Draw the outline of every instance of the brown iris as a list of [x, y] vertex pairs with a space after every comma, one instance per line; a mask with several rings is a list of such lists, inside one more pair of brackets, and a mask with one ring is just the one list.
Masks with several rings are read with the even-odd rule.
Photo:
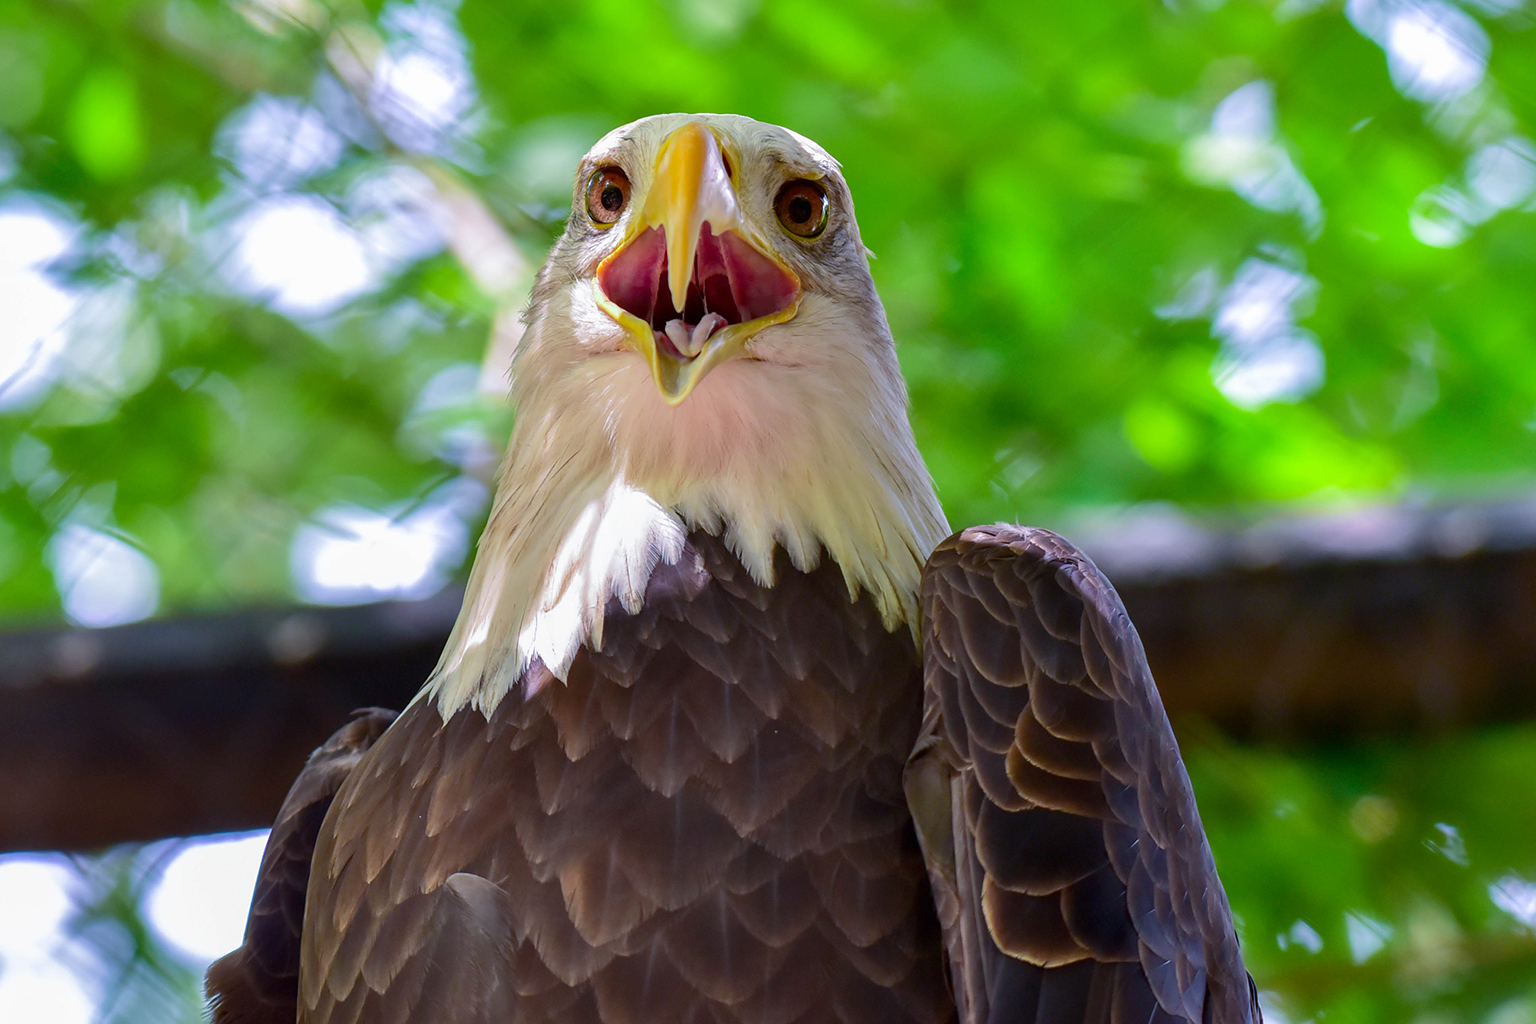
[[631, 191], [630, 181], [623, 171], [616, 167], [605, 167], [594, 171], [587, 185], [587, 212], [593, 222], [600, 225], [612, 224], [619, 218], [628, 202]]
[[812, 238], [818, 236], [825, 228], [828, 218], [828, 201], [824, 189], [817, 183], [802, 179], [788, 182], [781, 188], [775, 202], [776, 215], [785, 229], [799, 237]]

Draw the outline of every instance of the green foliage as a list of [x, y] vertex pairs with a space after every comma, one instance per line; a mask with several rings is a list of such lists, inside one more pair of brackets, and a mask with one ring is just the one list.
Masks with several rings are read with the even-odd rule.
[[[38, 265], [0, 262], [0, 288], [26, 287], [69, 311], [61, 330], [0, 334], [0, 617], [55, 619], [67, 584], [59, 539], [76, 526], [127, 542], [155, 567], [161, 610], [292, 599], [295, 531], [343, 505], [408, 517], [460, 475], [486, 477], [508, 415], [464, 386], [567, 211], [575, 159], [608, 128], [658, 110], [732, 110], [799, 129], [843, 160], [910, 384], [916, 430], [953, 521], [1063, 519], [1079, 506], [1158, 500], [1226, 507], [1530, 487], [1536, 462], [1536, 233], [1528, 143], [1536, 117], [1536, 43], [1528, 4], [1487, 0], [1434, 8], [1460, 33], [1433, 75], [1388, 66], [1387, 6], [1334, 0], [1057, 4], [764, 0], [599, 0], [554, 4], [265, 0], [0, 0], [0, 211], [29, 210], [69, 238]], [[1191, 763], [1259, 979], [1294, 1019], [1530, 1021], [1531, 940], [1489, 897], [1499, 878], [1536, 878], [1533, 808], [1508, 780], [1536, 778], [1536, 737], [1522, 733], [1300, 760], [1207, 744]], [[294, 209], [367, 241], [316, 260], [356, 279], [336, 300], [306, 296], [303, 272], [265, 295], [240, 276], [259, 223], [283, 226]], [[1289, 390], [1233, 384], [1284, 341], [1299, 379]], [[424, 245], [399, 241], [401, 205], [445, 219], [446, 238]], [[1431, 91], [1486, 52], [1487, 68], [1457, 96]], [[1465, 866], [1422, 844], [1449, 842], [1444, 823], [1465, 842]], [[390, 90], [415, 82], [438, 105], [414, 106]]]
[[78, 86], [70, 106], [67, 125], [68, 137], [77, 160], [84, 169], [95, 178], [108, 180], [126, 177], [141, 167], [144, 159], [144, 146], [135, 83], [132, 78], [114, 68], [97, 68], [87, 73]]
[[100, 1024], [135, 1024], [152, 1021], [180, 1024], [197, 1024], [204, 1019], [200, 973], [170, 950], [146, 923], [143, 906], [153, 879], [177, 846], [174, 842], [143, 847], [122, 847], [95, 858], [76, 858], [76, 909], [67, 926], [68, 934], [93, 954], [96, 962], [80, 964], [81, 973], [103, 982], [104, 993], [95, 1018]]
[[[1238, 915], [1246, 960], [1263, 987], [1272, 987], [1287, 1020], [1311, 1017], [1362, 1024], [1406, 1020], [1521, 1021], [1536, 1013], [1536, 946], [1529, 923], [1536, 914], [1536, 848], [1536, 789], [1512, 782], [1536, 774], [1536, 729], [1528, 726], [1415, 746], [1378, 743], [1301, 759], [1236, 747], [1209, 735], [1188, 750], [1188, 764], [1219, 867]], [[1524, 906], [1525, 926], [1498, 904]]]
[[[1520, 486], [1532, 476], [1536, 375], [1526, 349], [1536, 323], [1536, 226], [1526, 194], [1478, 207], [1476, 153], [1524, 131], [1536, 102], [1530, 20], [1521, 8], [1473, 8], [1489, 41], [1488, 74], [1465, 96], [1437, 103], [1402, 94], [1360, 4], [1349, 17], [1334, 3], [1157, 5], [1123, 2], [1023, 11], [1007, 4], [662, 3], [354, 7], [343, 5], [124, 0], [109, 4], [0, 5], [0, 113], [13, 166], [6, 194], [46, 197], [79, 233], [51, 274], [97, 300], [76, 305], [52, 389], [0, 412], [9, 454], [0, 609], [12, 616], [51, 615], [46, 542], [66, 520], [122, 531], [156, 563], [165, 608], [284, 597], [288, 538], [300, 521], [337, 502], [389, 509], [456, 471], [425, 443], [399, 431], [425, 380], [452, 363], [476, 361], [496, 308], [518, 293], [443, 254], [393, 264], [339, 310], [285, 317], [229, 282], [246, 217], [274, 195], [317, 196], [362, 230], [356, 190], [387, 168], [426, 167], [440, 185], [451, 174], [498, 217], [520, 255], [535, 261], [566, 211], [573, 159], [607, 127], [661, 109], [729, 109], [797, 127], [843, 159], [907, 369], [919, 437], [955, 522], [1007, 517], [1059, 519], [1077, 505], [1158, 500], [1225, 506]], [[1271, 400], [1234, 400], [1217, 385], [1255, 338], [1225, 322], [1246, 273], [1286, 289], [1278, 328], [1321, 357], [1322, 380]], [[445, 120], [402, 127], [379, 99], [381, 60], [423, 53], [440, 64], [467, 55], [459, 104]], [[238, 151], [239, 121], [265, 96], [290, 96], [337, 149], [317, 156], [296, 121], [266, 165]]]

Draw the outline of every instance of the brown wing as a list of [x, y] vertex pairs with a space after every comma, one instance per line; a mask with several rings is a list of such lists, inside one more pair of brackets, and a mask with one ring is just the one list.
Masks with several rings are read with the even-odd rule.
[[337, 791], [360, 759], [395, 718], [395, 712], [370, 707], [354, 712], [354, 718], [313, 752], [285, 798], [270, 833], [259, 871], [242, 946], [211, 964], [205, 980], [214, 1024], [291, 1024], [296, 1018], [300, 934], [312, 856], [320, 825]]
[[923, 732], [907, 770], [906, 785], [933, 882], [962, 1021], [1019, 1024], [1254, 1024], [1260, 1019], [1255, 991], [1242, 963], [1226, 900], [1175, 741], [1134, 629], [1115, 591], [1087, 557], [1062, 538], [1044, 530], [1001, 525], [966, 529], [938, 547], [923, 576], [925, 715]]

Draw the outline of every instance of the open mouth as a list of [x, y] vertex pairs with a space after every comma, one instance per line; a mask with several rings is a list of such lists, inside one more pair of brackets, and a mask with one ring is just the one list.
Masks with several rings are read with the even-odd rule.
[[665, 232], [655, 227], [647, 228], [599, 269], [598, 284], [605, 296], [614, 304], [646, 324], [654, 331], [656, 349], [676, 360], [688, 361], [700, 355], [710, 338], [732, 325], [748, 323], [783, 312], [798, 300], [799, 285], [792, 275], [731, 230], [717, 236], [706, 222], [701, 229], [682, 310], [676, 309], [668, 284], [668, 259]]

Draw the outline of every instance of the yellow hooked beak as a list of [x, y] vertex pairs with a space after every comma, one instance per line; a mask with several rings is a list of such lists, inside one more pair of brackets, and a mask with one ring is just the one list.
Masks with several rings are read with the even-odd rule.
[[[643, 206], [630, 222], [618, 247], [598, 265], [595, 291], [599, 306], [625, 329], [631, 346], [646, 358], [664, 401], [679, 405], [711, 369], [744, 353], [747, 341], [763, 328], [794, 317], [801, 297], [799, 280], [743, 218], [716, 135], [704, 125], [694, 121], [674, 131], [663, 143]], [[663, 280], [648, 276], [643, 286], [634, 283], [643, 268], [649, 275], [664, 252]], [[693, 314], [703, 325], [683, 321]]]

